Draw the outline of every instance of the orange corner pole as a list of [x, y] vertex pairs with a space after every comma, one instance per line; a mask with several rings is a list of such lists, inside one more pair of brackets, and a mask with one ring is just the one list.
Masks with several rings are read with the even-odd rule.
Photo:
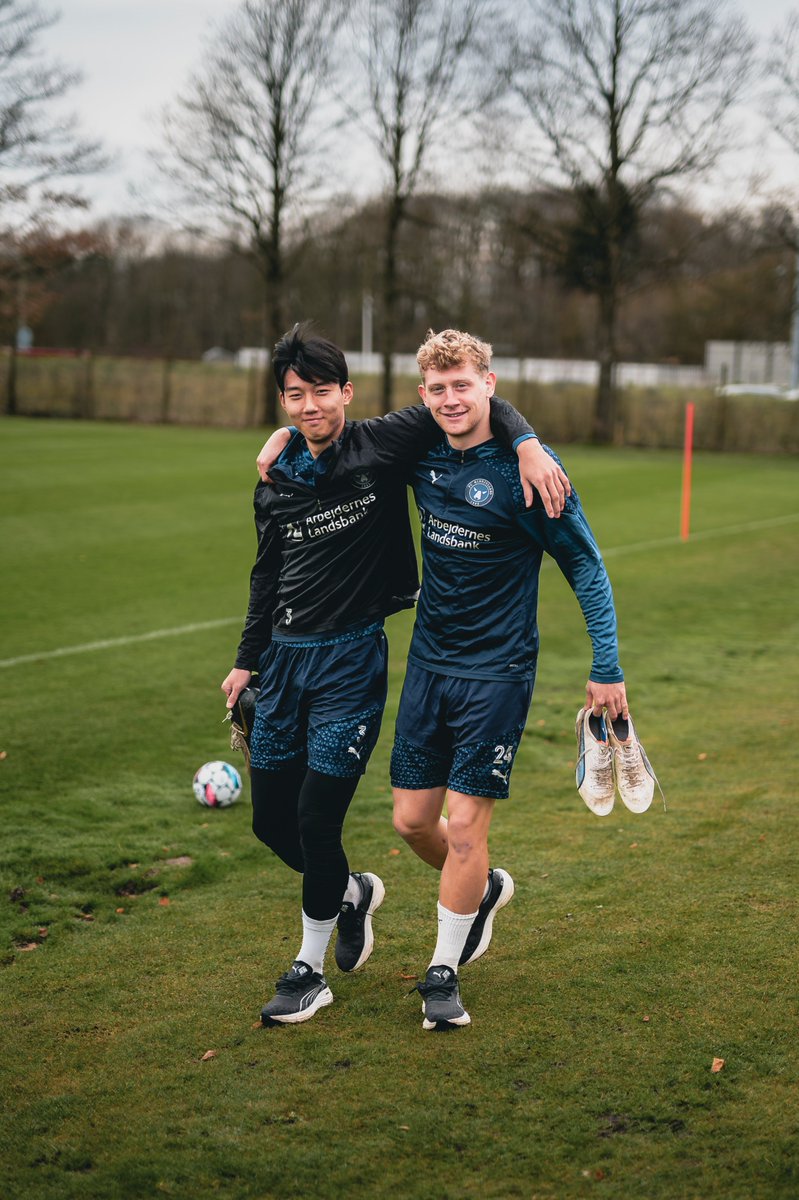
[[683, 468], [680, 536], [682, 541], [689, 540], [690, 526], [692, 474], [692, 461], [695, 403], [689, 401], [686, 406], [685, 421]]

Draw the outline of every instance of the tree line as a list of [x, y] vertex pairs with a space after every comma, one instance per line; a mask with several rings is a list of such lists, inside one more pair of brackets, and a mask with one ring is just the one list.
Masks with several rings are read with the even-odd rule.
[[[453, 325], [476, 330], [494, 344], [496, 353], [516, 357], [585, 358], [596, 354], [594, 299], [582, 283], [580, 264], [551, 257], [530, 230], [541, 197], [506, 192], [499, 195], [419, 195], [413, 199], [399, 243], [395, 349], [412, 354], [428, 329]], [[37, 324], [37, 343], [115, 355], [150, 353], [165, 358], [196, 358], [214, 346], [230, 351], [263, 343], [260, 281], [243, 254], [225, 246], [188, 245], [144, 224], [121, 222], [99, 225], [74, 258], [46, 280], [46, 301]], [[772, 212], [705, 214], [674, 204], [651, 207], [642, 223], [637, 284], [620, 305], [617, 336], [621, 360], [701, 363], [707, 339], [785, 341], [791, 325], [793, 254], [780, 243]], [[386, 215], [378, 200], [318, 214], [314, 232], [291, 241], [285, 301], [289, 314], [312, 314], [320, 328], [349, 350], [361, 349], [364, 300], [379, 294], [381, 239]]]
[[[392, 354], [420, 337], [422, 324], [468, 324], [517, 353], [592, 352], [600, 366], [593, 435], [608, 441], [615, 421], [614, 364], [622, 357], [696, 356], [696, 337], [731, 258], [747, 258], [753, 281], [769, 296], [765, 309], [752, 300], [746, 333], [785, 310], [785, 247], [795, 241], [791, 211], [731, 219], [728, 231], [679, 202], [679, 187], [710, 172], [734, 139], [736, 105], [761, 77], [772, 81], [771, 124], [795, 148], [799, 15], [790, 18], [763, 58], [731, 4], [716, 0], [405, 0], [242, 0], [217, 30], [196, 70], [165, 115], [159, 168], [174, 190], [173, 210], [209, 250], [164, 247], [143, 257], [134, 250], [140, 228], [94, 230], [95, 245], [80, 247], [56, 285], [61, 294], [83, 295], [109, 345], [141, 328], [142, 342], [170, 353], [190, 343], [189, 320], [203, 332], [215, 318], [218, 341], [250, 341], [271, 346], [298, 312], [312, 312], [335, 337], [352, 345], [364, 292], [375, 297], [378, 348], [383, 356], [383, 408], [392, 402]], [[0, 0], [0, 172], [6, 211], [26, 215], [3, 235], [3, 306], [9, 322], [52, 294], [54, 213], [79, 202], [74, 192], [53, 185], [100, 167], [100, 149], [69, 128], [47, 125], [43, 113], [73, 82], [65, 73], [38, 74], [28, 63], [36, 35], [48, 21], [34, 0]], [[380, 167], [379, 196], [358, 205], [340, 198], [360, 144]], [[511, 189], [490, 187], [509, 161], [519, 183]], [[263, 417], [273, 420], [276, 401], [268, 372]], [[201, 296], [179, 282], [192, 277], [208, 285]], [[165, 284], [149, 301], [139, 292], [159, 279]], [[226, 296], [238, 299], [220, 322], [217, 311]], [[124, 314], [138, 300], [139, 326]], [[430, 187], [439, 171], [455, 184]], [[55, 332], [58, 303], [46, 318]]]

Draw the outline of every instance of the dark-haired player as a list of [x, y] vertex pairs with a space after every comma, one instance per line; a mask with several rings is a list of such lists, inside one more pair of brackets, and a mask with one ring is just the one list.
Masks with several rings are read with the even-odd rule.
[[[366, 961], [373, 947], [372, 915], [383, 899], [383, 884], [374, 873], [351, 873], [342, 844], [342, 823], [377, 738], [386, 694], [386, 642], [382, 624], [386, 615], [413, 604], [419, 587], [409, 522], [405, 481], [411, 466], [442, 434], [425, 407], [409, 408], [377, 421], [347, 422], [345, 413], [353, 393], [344, 356], [336, 345], [297, 326], [274, 347], [273, 366], [282, 406], [296, 431], [270, 474], [274, 485], [258, 484], [254, 500], [259, 549], [251, 577], [249, 610], [234, 668], [221, 684], [231, 707], [257, 667], [261, 689], [250, 743], [254, 832], [286, 863], [302, 875], [302, 942], [294, 963], [276, 984], [276, 995], [262, 1009], [265, 1024], [304, 1022], [333, 998], [323, 973], [326, 947], [337, 923], [336, 961], [341, 970], [354, 971]], [[518, 455], [527, 459], [529, 481], [559, 504], [566, 493], [559, 472], [515, 410], [499, 402], [492, 414], [507, 443], [523, 438]]]

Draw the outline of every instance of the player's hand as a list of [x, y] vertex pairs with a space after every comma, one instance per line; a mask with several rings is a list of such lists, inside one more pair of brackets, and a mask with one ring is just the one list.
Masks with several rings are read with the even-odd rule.
[[277, 460], [290, 440], [292, 435], [286, 427], [275, 431], [263, 446], [257, 458], [256, 463], [260, 477], [265, 482], [272, 482], [268, 472]]
[[629, 716], [625, 685], [623, 682], [619, 683], [602, 684], [589, 680], [586, 686], [586, 708], [591, 707], [595, 715], [599, 716], [606, 707], [611, 721], [619, 717], [626, 720]]
[[533, 504], [533, 489], [537, 490], [541, 496], [547, 516], [554, 518], [561, 516], [567, 496], [571, 494], [571, 486], [567, 476], [558, 463], [546, 452], [537, 438], [531, 437], [520, 443], [517, 448], [520, 476], [524, 493], [526, 508]]
[[222, 683], [221, 688], [228, 698], [226, 705], [227, 709], [231, 709], [235, 704], [242, 690], [247, 687], [250, 681], [252, 673], [248, 670], [234, 668], [228, 675]]

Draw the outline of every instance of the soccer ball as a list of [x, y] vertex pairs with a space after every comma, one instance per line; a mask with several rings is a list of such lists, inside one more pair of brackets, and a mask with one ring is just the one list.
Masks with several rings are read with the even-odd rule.
[[222, 761], [213, 761], [205, 764], [196, 772], [193, 781], [194, 794], [200, 804], [211, 807], [226, 807], [234, 803], [242, 792], [242, 782], [239, 772], [231, 765]]

